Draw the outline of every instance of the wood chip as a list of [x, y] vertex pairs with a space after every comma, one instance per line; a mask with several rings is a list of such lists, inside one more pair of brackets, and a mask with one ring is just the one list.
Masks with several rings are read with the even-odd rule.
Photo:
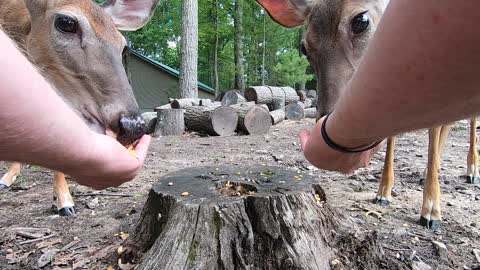
[[189, 192], [184, 192], [180, 195], [183, 196], [189, 196], [190, 195]]

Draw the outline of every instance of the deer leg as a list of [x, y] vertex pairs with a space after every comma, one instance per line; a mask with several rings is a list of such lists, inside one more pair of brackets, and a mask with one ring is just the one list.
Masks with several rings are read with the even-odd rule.
[[428, 166], [427, 175], [424, 188], [423, 197], [423, 202], [420, 221], [422, 225], [433, 230], [439, 229], [441, 221], [440, 196], [440, 190], [438, 178], [439, 177], [440, 159], [440, 141], [442, 130], [445, 131], [441, 126], [440, 127], [436, 127], [429, 130], [429, 145]]
[[[439, 142], [439, 156], [441, 157], [445, 148], [446, 143], [450, 129], [452, 125], [450, 123], [449, 125], [445, 125], [441, 127]], [[428, 169], [428, 164], [427, 166], [424, 170], [423, 174], [423, 178], [420, 179], [420, 184], [423, 185], [424, 183], [425, 178], [426, 180]]]
[[0, 180], [0, 190], [7, 189], [14, 183], [17, 177], [20, 173], [21, 168], [21, 164], [17, 162], [12, 162], [14, 163], [11, 163], [7, 172]]
[[379, 205], [383, 206], [387, 206], [391, 203], [392, 199], [391, 192], [394, 182], [394, 173], [393, 169], [394, 155], [395, 141], [395, 137], [389, 137], [387, 141], [387, 147], [385, 159], [381, 182], [378, 190], [375, 202]]
[[54, 206], [57, 209], [60, 216], [72, 216], [76, 214], [74, 207], [75, 205], [72, 197], [70, 193], [68, 185], [65, 178], [64, 174], [60, 172], [55, 172], [54, 187]]
[[478, 162], [477, 141], [478, 141], [476, 133], [476, 117], [472, 117], [470, 123], [470, 146], [467, 158], [467, 183], [474, 184], [480, 184], [480, 177], [479, 173]]

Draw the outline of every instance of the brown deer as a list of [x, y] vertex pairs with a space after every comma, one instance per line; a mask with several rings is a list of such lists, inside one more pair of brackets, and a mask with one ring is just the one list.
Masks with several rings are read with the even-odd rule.
[[[267, 11], [276, 22], [285, 27], [291, 28], [303, 25], [306, 26], [301, 48], [313, 67], [317, 76], [319, 118], [325, 115], [332, 110], [341, 92], [355, 71], [379, 22], [384, 11], [388, 4], [389, 0], [347, 0], [343, 1], [331, 0], [257, 0]], [[451, 125], [430, 128], [429, 133], [429, 153], [420, 223], [434, 230], [439, 228], [441, 220], [439, 176], [440, 158]], [[387, 150], [382, 178], [375, 202], [381, 205], [388, 205], [392, 199], [391, 192], [394, 181], [393, 164], [395, 137], [390, 137], [387, 143]], [[467, 182], [474, 183], [479, 181], [478, 156], [476, 148], [476, 121], [474, 117], [471, 121], [470, 140], [470, 148], [467, 160]]]
[[[133, 1], [123, 0], [108, 0], [100, 6], [89, 0], [2, 0], [0, 12], [0, 25], [30, 60], [55, 88], [57, 92], [64, 100], [88, 125], [94, 131], [112, 136], [125, 146], [131, 145], [144, 134], [145, 125], [135, 99], [122, 62], [123, 55], [126, 48], [126, 40], [118, 30], [131, 31], [142, 27], [151, 19], [158, 0]], [[75, 215], [74, 203], [63, 173], [55, 171], [54, 188], [55, 205], [61, 216]], [[0, 188], [7, 188], [11, 186], [20, 172], [20, 163], [12, 163], [7, 173], [1, 178]]]

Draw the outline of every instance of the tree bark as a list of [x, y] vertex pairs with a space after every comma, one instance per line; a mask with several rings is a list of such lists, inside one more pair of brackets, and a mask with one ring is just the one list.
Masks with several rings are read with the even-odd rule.
[[227, 107], [214, 105], [203, 107], [201, 106], [187, 107], [185, 111], [185, 125], [188, 130], [204, 133], [213, 136], [225, 136], [234, 134], [238, 123], [238, 116], [234, 109]]
[[316, 118], [317, 116], [317, 109], [313, 107], [312, 108], [308, 108], [304, 109], [304, 112], [305, 118]]
[[247, 101], [241, 94], [239, 90], [231, 90], [227, 92], [226, 92], [222, 99], [222, 105], [224, 106], [228, 106], [241, 103], [245, 103]]
[[247, 88], [245, 91], [245, 98], [249, 101], [253, 101], [258, 104], [270, 104], [273, 102], [273, 98], [271, 90], [266, 86], [254, 86]]
[[267, 13], [262, 7], [263, 13], [263, 33], [262, 52], [262, 59], [261, 78], [261, 85], [265, 85], [265, 78], [266, 70], [265, 66], [266, 52], [266, 19]]
[[278, 110], [272, 111], [270, 112], [272, 123], [272, 125], [275, 125], [285, 120], [286, 114], [284, 109], [280, 109]]
[[[192, 168], [179, 171], [163, 177], [153, 185], [139, 221], [131, 235], [123, 245], [125, 249], [121, 256], [122, 262], [130, 262], [144, 254], [136, 268], [140, 270], [169, 269], [277, 269], [281, 270], [294, 269], [379, 269], [384, 255], [375, 232], [363, 233], [353, 227], [352, 221], [338, 212], [328, 204], [326, 195], [315, 177], [307, 176], [301, 178], [293, 171], [277, 167], [234, 167], [220, 166], [220, 170], [214, 167]], [[335, 267], [330, 263], [337, 258]]]
[[309, 98], [306, 98], [303, 102], [304, 106], [304, 109], [312, 107], [314, 103], [313, 104], [313, 99]]
[[171, 108], [176, 109], [183, 109], [187, 107], [196, 106], [205, 106], [210, 104], [213, 102], [209, 99], [174, 99], [176, 100], [172, 100], [170, 104]]
[[185, 130], [184, 114], [182, 109], [158, 109], [157, 112], [157, 122], [155, 130], [155, 136], [175, 136], [183, 134]]
[[183, 0], [182, 13], [182, 27], [181, 50], [180, 80], [180, 98], [198, 98], [198, 76], [197, 72], [198, 58], [198, 0]]
[[293, 120], [300, 120], [304, 118], [304, 113], [303, 104], [298, 104], [301, 102], [296, 102], [298, 103], [292, 103], [286, 106], [285, 110], [286, 112], [286, 119]]
[[271, 119], [268, 108], [264, 105], [256, 105], [252, 102], [244, 103], [231, 106], [233, 108], [237, 111], [238, 115], [238, 129], [246, 134], [255, 135], [262, 135], [268, 132], [271, 126], [272, 126]]
[[282, 87], [285, 93], [285, 102], [287, 105], [296, 102], [300, 100], [300, 99], [296, 91], [291, 87]]
[[307, 94], [306, 96], [309, 98], [316, 98], [317, 96], [317, 91], [315, 90], [309, 90], [308, 89]]
[[236, 71], [235, 88], [240, 90], [242, 93], [245, 91], [244, 70], [244, 62], [243, 43], [243, 39], [244, 35], [243, 30], [243, 0], [235, 0], [235, 13], [234, 17], [235, 39], [235, 51]]

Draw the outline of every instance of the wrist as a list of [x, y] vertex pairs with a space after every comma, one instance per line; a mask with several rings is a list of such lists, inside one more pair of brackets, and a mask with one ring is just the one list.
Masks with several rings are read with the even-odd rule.
[[349, 149], [363, 149], [378, 143], [383, 138], [367, 137], [361, 137], [355, 136], [356, 131], [353, 125], [348, 124], [348, 120], [344, 119], [336, 113], [332, 112], [329, 117], [327, 122], [325, 124], [325, 130], [328, 134], [328, 137], [334, 142], [339, 145]]

